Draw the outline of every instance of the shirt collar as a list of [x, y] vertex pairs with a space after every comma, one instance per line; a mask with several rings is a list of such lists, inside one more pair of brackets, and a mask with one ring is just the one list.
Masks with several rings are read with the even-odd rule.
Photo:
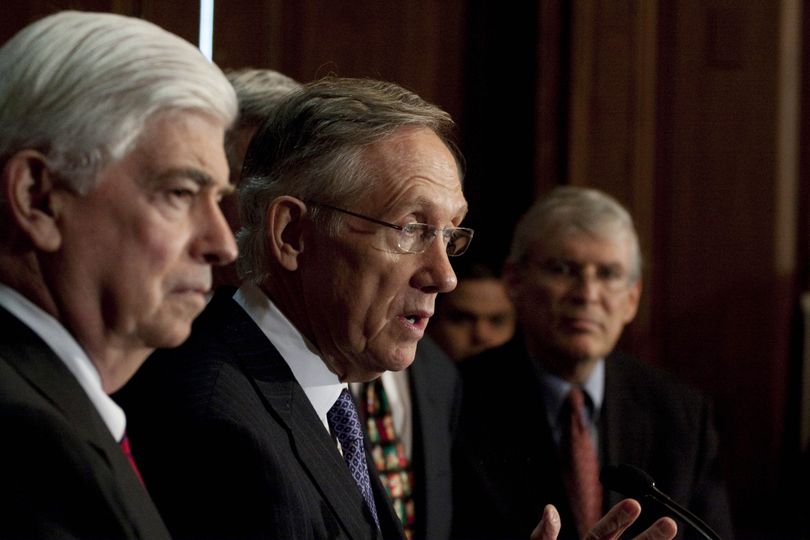
[[103, 390], [100, 374], [83, 349], [59, 321], [13, 289], [0, 283], [0, 305], [6, 309], [38, 335], [66, 366], [82, 387], [117, 442], [123, 438], [127, 419], [123, 411]]
[[348, 386], [341, 382], [336, 374], [330, 370], [318, 353], [316, 348], [307, 338], [303, 336], [257, 285], [246, 282], [239, 289], [233, 297], [257, 325], [278, 351], [291, 370], [295, 379], [302, 388], [324, 425], [328, 429], [327, 413], [337, 400], [341, 391]]
[[[561, 411], [572, 385], [561, 378], [548, 372], [541, 367], [540, 370], [541, 384], [544, 390], [543, 395], [551, 426], [556, 425], [560, 416]], [[599, 416], [604, 398], [604, 359], [599, 359], [591, 373], [581, 388], [593, 406], [592, 410], [589, 410], [591, 421], [595, 423]]]

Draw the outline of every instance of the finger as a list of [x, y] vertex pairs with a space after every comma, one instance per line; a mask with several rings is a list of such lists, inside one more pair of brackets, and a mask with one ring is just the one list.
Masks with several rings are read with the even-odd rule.
[[637, 519], [641, 512], [641, 507], [639, 503], [632, 499], [624, 499], [617, 504], [591, 528], [585, 538], [587, 540], [613, 540], [618, 539], [625, 530]]
[[539, 523], [532, 533], [530, 539], [533, 540], [556, 540], [561, 527], [559, 514], [553, 505], [546, 505], [544, 508], [542, 517]]
[[677, 534], [677, 525], [672, 519], [665, 517], [657, 520], [651, 527], [647, 529], [641, 534], [634, 540], [671, 540]]

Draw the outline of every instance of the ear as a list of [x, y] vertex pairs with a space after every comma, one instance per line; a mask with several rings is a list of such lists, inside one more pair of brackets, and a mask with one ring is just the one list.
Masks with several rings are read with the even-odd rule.
[[45, 157], [37, 151], [25, 150], [15, 154], [7, 161], [2, 171], [2, 180], [3, 194], [8, 203], [9, 217], [37, 249], [49, 252], [56, 251], [62, 243], [61, 232], [57, 225], [54, 209], [55, 178], [46, 165]]
[[306, 205], [299, 199], [288, 196], [282, 196], [275, 199], [271, 204], [267, 212], [267, 232], [268, 250], [284, 269], [294, 272], [298, 267], [298, 257], [303, 252], [304, 246], [303, 232], [304, 218], [306, 211]]
[[640, 302], [642, 287], [642, 280], [639, 278], [629, 289], [626, 293], [627, 294], [623, 318], [624, 324], [629, 324], [636, 316]]

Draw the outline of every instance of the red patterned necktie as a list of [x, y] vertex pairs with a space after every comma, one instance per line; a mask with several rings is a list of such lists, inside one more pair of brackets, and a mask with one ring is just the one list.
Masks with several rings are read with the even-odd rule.
[[415, 516], [412, 494], [413, 477], [409, 462], [402, 443], [395, 430], [391, 408], [381, 380], [379, 378], [374, 381], [364, 384], [361, 392], [363, 409], [369, 439], [372, 445], [372, 456], [377, 470], [399, 518], [402, 523], [406, 538], [412, 539]]
[[131, 449], [130, 443], [128, 437], [125, 432], [123, 437], [119, 443], [121, 450], [124, 454], [128, 460], [133, 470], [143, 486], [143, 479], [132, 454]]
[[562, 436], [563, 450], [568, 459], [568, 466], [566, 477], [566, 484], [573, 514], [580, 537], [584, 537], [587, 532], [600, 518], [602, 511], [602, 489], [599, 480], [599, 463], [590, 432], [584, 417], [584, 398], [582, 390], [576, 386], [571, 389], [568, 398], [568, 416]]

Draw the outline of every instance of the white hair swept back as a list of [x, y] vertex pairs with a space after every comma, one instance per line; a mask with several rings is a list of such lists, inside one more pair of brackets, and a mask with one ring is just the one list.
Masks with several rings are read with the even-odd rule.
[[146, 21], [114, 14], [65, 11], [44, 18], [24, 28], [0, 49], [0, 167], [15, 153], [25, 149], [36, 149], [46, 156], [48, 167], [59, 174], [72, 189], [83, 194], [94, 187], [100, 170], [121, 158], [132, 148], [153, 115], [172, 110], [192, 110], [218, 118], [227, 129], [238, 113], [235, 92], [221, 71], [188, 42]]

